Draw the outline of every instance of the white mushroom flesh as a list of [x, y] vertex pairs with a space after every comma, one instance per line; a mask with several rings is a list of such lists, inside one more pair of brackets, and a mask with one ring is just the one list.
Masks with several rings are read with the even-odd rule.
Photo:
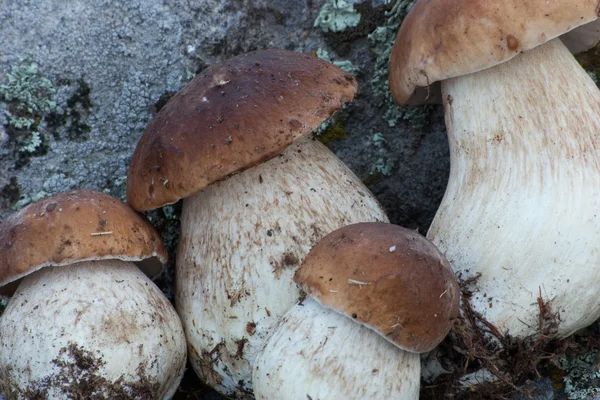
[[181, 234], [177, 260], [176, 303], [188, 341], [191, 364], [202, 379], [222, 393], [237, 398], [251, 397], [251, 369], [258, 350], [273, 324], [299, 300], [300, 292], [291, 278], [305, 255], [322, 237], [336, 229], [352, 223], [388, 220], [378, 202], [354, 174], [321, 143], [311, 138], [304, 138], [286, 149], [282, 155], [211, 186], [184, 201], [181, 219]]
[[256, 399], [261, 400], [326, 400], [348, 400], [381, 399], [412, 400], [419, 398], [420, 376], [420, 356], [400, 349], [383, 338], [379, 334], [332, 310], [324, 308], [315, 301], [307, 298], [304, 302], [293, 307], [276, 326], [257, 359], [253, 373], [253, 381]]
[[540, 313], [547, 323], [560, 317], [557, 334], [564, 337], [600, 318], [598, 295], [600, 277], [600, 91], [561, 42], [557, 39], [525, 53], [504, 64], [476, 73], [442, 82], [443, 96], [450, 147], [451, 169], [447, 190], [427, 236], [445, 253], [455, 272], [463, 279], [482, 274], [475, 284], [476, 292], [470, 301], [475, 309], [502, 332], [521, 337], [537, 334], [545, 326], [540, 326]]
[[114, 260], [102, 260], [76, 263], [66, 266], [44, 268], [24, 278], [0, 319], [0, 391], [4, 391], [9, 399], [31, 398], [41, 394], [46, 398], [96, 398], [169, 399], [175, 394], [184, 372], [186, 360], [186, 346], [182, 327], [175, 310], [160, 290], [133, 263]]

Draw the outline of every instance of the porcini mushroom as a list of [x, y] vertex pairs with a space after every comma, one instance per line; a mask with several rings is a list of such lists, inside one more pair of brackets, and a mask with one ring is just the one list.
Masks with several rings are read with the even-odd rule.
[[[478, 293], [472, 299], [473, 308], [502, 332], [523, 338], [541, 333], [540, 314], [549, 312], [561, 318], [555, 335], [564, 337], [600, 318], [600, 304], [597, 300], [597, 291], [600, 286], [600, 255], [597, 244], [600, 240], [600, 217], [597, 200], [600, 196], [600, 91], [557, 37], [571, 30], [570, 45], [577, 51], [597, 41], [598, 1], [473, 1], [421, 0], [415, 4], [400, 28], [390, 59], [390, 89], [400, 105], [410, 103], [412, 94], [440, 80], [450, 147], [451, 169], [447, 190], [427, 236], [446, 254], [456, 272], [465, 279], [481, 274], [476, 283]], [[580, 43], [573, 39], [582, 32], [586, 35]], [[548, 305], [541, 310], [540, 301]]]
[[186, 359], [185, 337], [175, 310], [160, 290], [140, 269], [153, 276], [160, 272], [167, 255], [158, 235], [149, 222], [121, 202], [105, 194], [89, 191], [71, 191], [47, 197], [10, 216], [0, 224], [0, 286], [7, 290], [10, 281], [16, 289], [0, 320], [0, 389], [9, 399], [36, 398], [65, 398], [91, 399], [96, 398], [168, 399], [173, 396], [183, 375]]
[[299, 400], [304, 399], [418, 399], [420, 378], [420, 353], [432, 350], [448, 333], [458, 315], [460, 290], [448, 262], [432, 243], [414, 231], [383, 223], [360, 223], [341, 228], [326, 236], [312, 249], [295, 275], [295, 280], [307, 294], [307, 298], [298, 303], [283, 317], [267, 340], [257, 359], [253, 373], [254, 390], [257, 399]]
[[129, 203], [137, 210], [152, 209], [184, 198], [176, 274], [176, 307], [182, 320], [188, 343], [191, 364], [202, 379], [223, 394], [234, 397], [251, 397], [251, 367], [259, 348], [272, 325], [297, 301], [301, 293], [291, 279], [302, 258], [322, 236], [346, 224], [367, 221], [388, 221], [376, 200], [353, 173], [321, 143], [308, 135], [356, 94], [356, 82], [353, 77], [323, 60], [295, 52], [271, 49], [246, 54], [210, 68], [198, 76], [169, 101], [151, 123], [138, 143], [128, 172], [127, 195]]

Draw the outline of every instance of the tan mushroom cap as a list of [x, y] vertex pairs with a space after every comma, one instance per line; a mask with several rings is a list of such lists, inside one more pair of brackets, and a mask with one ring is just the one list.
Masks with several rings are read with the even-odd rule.
[[[398, 32], [390, 57], [389, 83], [393, 97], [400, 105], [415, 104], [425, 101], [428, 86], [435, 82], [479, 71], [506, 62], [520, 53], [524, 52], [598, 18], [598, 2], [594, 0], [570, 0], [558, 1], [536, 0], [510, 0], [500, 1], [478, 0], [419, 0], [405, 18]], [[598, 29], [580, 32], [588, 36]], [[593, 38], [586, 37], [585, 43], [594, 43]], [[581, 51], [582, 45], [573, 49]]]
[[[167, 259], [167, 253], [157, 232], [147, 220], [124, 203], [106, 194], [84, 190], [77, 190], [57, 194], [43, 199], [22, 209], [0, 223], [0, 287], [17, 280], [44, 267], [64, 265], [87, 260], [116, 259], [141, 263], [140, 267], [150, 278], [158, 275]], [[17, 285], [10, 285], [12, 289], [5, 288], [2, 294], [9, 294]]]
[[326, 236], [310, 251], [294, 278], [301, 288], [324, 306], [343, 313], [377, 332], [388, 340], [404, 350], [418, 353], [431, 350], [440, 343], [449, 332], [459, 311], [459, 287], [448, 262], [432, 243], [416, 232], [395, 225], [382, 223], [358, 223], [341, 228]]
[[275, 49], [270, 49], [237, 56], [198, 75], [166, 104], [150, 124], [138, 143], [132, 158], [127, 179], [127, 201], [136, 210], [153, 209], [191, 195], [212, 183], [226, 178], [232, 174], [254, 166], [280, 153], [293, 142], [312, 131], [354, 97], [358, 87], [355, 78], [338, 68], [318, 58], [295, 52]]

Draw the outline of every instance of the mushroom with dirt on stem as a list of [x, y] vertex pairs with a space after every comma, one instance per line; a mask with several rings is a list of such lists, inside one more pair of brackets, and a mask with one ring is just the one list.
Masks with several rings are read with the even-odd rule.
[[4, 293], [12, 296], [0, 320], [0, 389], [9, 399], [32, 398], [37, 396], [63, 398], [145, 398], [168, 399], [173, 396], [184, 373], [186, 358], [185, 337], [176, 311], [160, 290], [146, 275], [153, 277], [160, 273], [168, 255], [159, 237], [149, 222], [119, 200], [99, 192], [76, 190], [57, 194], [43, 199], [10, 216], [0, 223], [0, 284]]
[[282, 318], [261, 350], [252, 372], [256, 399], [298, 400], [303, 399], [418, 399], [420, 383], [420, 353], [432, 350], [445, 338], [458, 315], [460, 290], [448, 262], [433, 244], [415, 231], [384, 223], [360, 223], [343, 227], [324, 237], [308, 254], [293, 278], [308, 295]]
[[251, 368], [259, 348], [271, 327], [299, 299], [300, 291], [292, 280], [295, 269], [314, 244], [324, 235], [344, 225], [367, 221], [387, 221], [384, 211], [362, 182], [324, 145], [309, 134], [353, 98], [357, 90], [355, 78], [325, 61], [298, 52], [270, 49], [241, 55], [204, 71], [172, 98], [153, 120], [138, 143], [128, 172], [127, 199], [136, 210], [147, 210], [184, 199], [176, 271], [176, 305], [187, 336], [191, 364], [201, 379], [227, 396], [244, 398], [252, 396]]
[[[440, 80], [450, 148], [450, 175], [445, 195], [427, 235], [449, 259], [455, 272], [464, 279], [479, 275], [471, 302], [473, 308], [502, 333], [521, 338], [542, 335], [565, 337], [600, 318], [600, 306], [596, 295], [600, 282], [600, 253], [596, 244], [600, 239], [600, 214], [598, 210], [600, 190], [600, 91], [558, 37], [570, 31], [566, 39], [573, 50], [581, 50], [595, 43], [598, 38], [598, 1], [479, 1], [420, 0], [414, 5], [399, 30], [390, 59], [390, 89], [397, 102], [405, 106], [428, 91], [429, 85]], [[540, 331], [538, 299], [540, 287], [546, 308], [561, 316], [558, 327], [550, 332]]]

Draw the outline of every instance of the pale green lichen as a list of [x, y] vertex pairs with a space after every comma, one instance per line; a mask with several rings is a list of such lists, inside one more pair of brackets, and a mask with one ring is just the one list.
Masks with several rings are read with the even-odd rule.
[[360, 71], [359, 67], [355, 66], [350, 60], [332, 60], [327, 50], [320, 48], [318, 48], [316, 52], [316, 56], [336, 66], [344, 71], [353, 75], [357, 75]]
[[385, 25], [379, 27], [368, 36], [372, 48], [376, 55], [375, 66], [371, 83], [374, 97], [375, 105], [382, 110], [382, 116], [389, 126], [393, 127], [400, 121], [410, 121], [411, 125], [416, 128], [422, 127], [427, 122], [430, 107], [408, 108], [403, 108], [396, 105], [390, 93], [388, 79], [389, 70], [388, 65], [391, 50], [399, 28], [405, 16], [410, 10], [415, 2], [415, 0], [397, 0], [391, 10], [386, 13], [387, 20]]
[[360, 14], [354, 7], [354, 5], [343, 0], [327, 0], [321, 9], [314, 23], [314, 27], [320, 27], [325, 32], [340, 32], [350, 27], [354, 27], [358, 25], [360, 21]]
[[378, 149], [377, 152], [379, 156], [376, 160], [371, 166], [369, 171], [369, 175], [373, 175], [380, 174], [384, 176], [390, 176], [396, 164], [396, 161], [392, 154], [389, 154], [386, 144], [386, 138], [379, 132], [375, 132], [372, 137], [372, 142], [374, 146]]
[[380, 156], [372, 165], [369, 174], [374, 176], [377, 172], [385, 176], [390, 176], [395, 165], [395, 161], [391, 158]]
[[56, 107], [55, 97], [56, 89], [50, 80], [40, 74], [38, 64], [34, 62], [24, 61], [21, 65], [13, 67], [6, 77], [8, 83], [0, 85], [0, 99], [8, 104], [4, 109], [2, 121], [6, 121], [7, 126], [13, 130], [29, 132], [30, 137], [22, 147], [21, 151], [33, 153], [42, 145], [42, 137], [37, 128], [44, 116]]
[[35, 119], [24, 117], [13, 115], [9, 110], [5, 110], [5, 116], [8, 124], [17, 129], [28, 129], [35, 123]]
[[42, 76], [39, 72], [39, 67], [37, 63], [33, 62], [17, 66], [12, 68], [11, 72], [6, 75], [8, 83], [0, 86], [0, 96], [7, 102], [17, 101], [16, 110], [29, 115], [43, 115], [55, 107], [54, 97], [56, 90], [50, 80]]
[[12, 206], [13, 211], [17, 211], [26, 206], [29, 204], [34, 203], [43, 198], [48, 196], [50, 194], [44, 191], [41, 191], [31, 196], [25, 195], [21, 195], [20, 199]]
[[122, 176], [118, 177], [110, 182], [109, 186], [102, 189], [103, 193], [110, 195], [123, 201], [125, 201], [126, 197], [126, 185], [127, 175]]
[[26, 145], [22, 147], [22, 151], [25, 151], [30, 153], [34, 153], [36, 150], [42, 143], [39, 132], [35, 131], [31, 132], [31, 137], [29, 141]]
[[560, 367], [565, 373], [563, 378], [565, 394], [569, 400], [589, 399], [600, 399], [600, 372], [597, 365], [600, 354], [598, 350], [593, 350], [589, 354], [567, 357], [562, 357], [558, 359]]
[[169, 221], [178, 221], [178, 219], [176, 211], [174, 206], [172, 205], [167, 205], [162, 207], [163, 211], [165, 215]]
[[373, 139], [373, 144], [377, 147], [382, 147], [384, 143], [385, 145], [386, 140], [384, 136], [381, 133], [377, 132], [373, 135], [372, 141]]

